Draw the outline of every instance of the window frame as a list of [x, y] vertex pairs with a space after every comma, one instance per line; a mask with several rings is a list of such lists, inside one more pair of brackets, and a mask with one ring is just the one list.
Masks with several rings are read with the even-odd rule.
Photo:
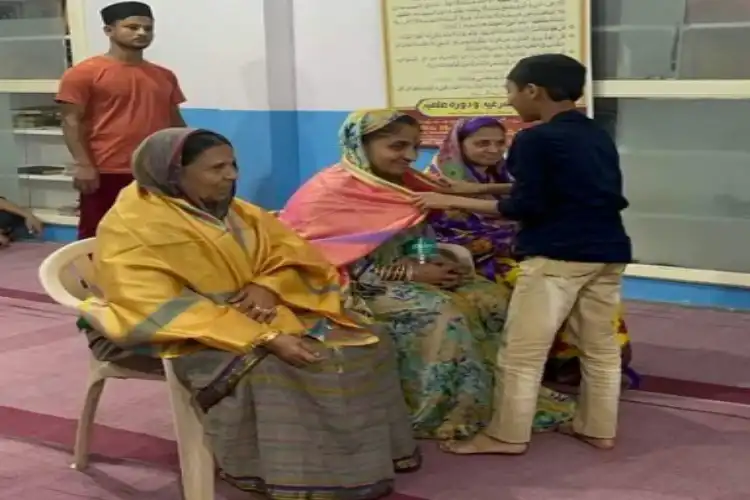
[[[77, 64], [88, 57], [88, 50], [86, 28], [86, 5], [85, 0], [66, 0], [65, 9], [63, 13], [68, 25], [68, 38], [72, 55], [72, 64]], [[58, 79], [14, 79], [0, 79], [0, 92], [7, 93], [56, 93], [59, 83]]]
[[750, 80], [617, 80], [594, 80], [593, 85], [593, 93], [595, 98], [626, 98], [667, 100], [672, 99], [716, 99], [720, 100], [737, 99], [750, 99]]
[[[594, 80], [592, 98], [625, 99], [647, 99], [670, 100], [690, 99], [711, 100], [750, 99], [750, 80]], [[644, 264], [630, 264], [626, 270], [626, 276], [649, 279], [698, 284], [714, 285], [741, 288], [750, 288], [750, 273], [746, 273]]]

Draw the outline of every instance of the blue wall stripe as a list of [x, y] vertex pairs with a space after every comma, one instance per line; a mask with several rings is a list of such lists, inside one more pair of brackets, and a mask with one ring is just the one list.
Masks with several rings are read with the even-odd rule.
[[44, 226], [42, 238], [45, 241], [65, 243], [72, 242], [77, 239], [77, 228], [73, 226], [50, 224]]
[[[349, 112], [342, 111], [240, 111], [209, 109], [184, 109], [183, 114], [189, 126], [209, 129], [225, 135], [235, 146], [240, 172], [238, 195], [268, 209], [279, 209], [299, 185], [321, 169], [338, 161], [339, 151], [337, 131]], [[628, 299], [750, 311], [750, 290], [737, 288], [628, 277], [625, 281], [623, 295]], [[77, 235], [74, 227], [50, 225], [45, 228], [44, 240], [63, 242], [73, 241]], [[418, 169], [426, 166], [435, 151], [423, 151], [417, 162]]]
[[623, 295], [626, 299], [659, 302], [665, 302], [690, 306], [710, 307], [731, 310], [739, 310], [750, 311], [750, 289], [706, 284], [680, 282], [632, 277], [626, 277], [624, 282]]

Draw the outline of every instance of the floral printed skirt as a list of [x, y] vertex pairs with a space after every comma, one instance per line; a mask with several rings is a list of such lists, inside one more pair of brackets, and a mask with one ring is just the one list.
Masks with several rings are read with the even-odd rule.
[[[375, 296], [367, 297], [367, 303], [379, 322], [383, 323], [396, 344], [400, 377], [416, 436], [421, 438], [453, 439], [471, 436], [481, 429], [491, 418], [494, 380], [494, 366], [503, 330], [510, 293], [507, 287], [478, 278], [453, 291], [446, 291], [430, 285], [411, 283], [392, 283]], [[575, 409], [575, 399], [545, 388], [540, 388], [534, 431], [548, 430], [572, 419]]]

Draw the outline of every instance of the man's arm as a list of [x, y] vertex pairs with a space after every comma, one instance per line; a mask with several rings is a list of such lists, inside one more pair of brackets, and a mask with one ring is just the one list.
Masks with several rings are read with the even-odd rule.
[[[25, 209], [10, 201], [0, 196], [0, 212], [6, 212], [14, 215], [22, 219], [28, 231], [36, 235], [42, 234], [43, 224], [30, 210]], [[0, 246], [7, 245], [8, 241], [7, 235], [4, 239], [3, 231], [0, 231]]]
[[86, 67], [77, 66], [68, 70], [61, 79], [56, 101], [61, 105], [63, 136], [67, 147], [77, 165], [83, 167], [95, 167], [91, 158], [86, 142], [84, 118], [91, 95], [92, 78], [90, 72]]
[[85, 105], [68, 103], [61, 103], [62, 117], [62, 127], [64, 140], [67, 147], [77, 166], [87, 168], [95, 168], [88, 149], [86, 142], [84, 119], [85, 111]]
[[26, 210], [12, 202], [4, 198], [0, 197], [0, 211], [4, 211], [18, 216], [26, 219], [32, 216], [31, 212]]
[[170, 70], [169, 74], [169, 78], [172, 85], [171, 104], [171, 127], [187, 127], [186, 123], [180, 111], [180, 105], [186, 101], [186, 99], [176, 76]]
[[75, 162], [74, 179], [73, 183], [75, 188], [85, 195], [95, 192], [99, 187], [99, 174], [97, 168], [91, 156], [87, 141], [87, 124], [84, 122], [92, 91], [93, 77], [90, 67], [78, 65], [68, 70], [61, 79], [56, 101], [61, 104], [63, 136], [67, 147]]
[[187, 127], [186, 123], [183, 118], [180, 111], [179, 105], [173, 105], [171, 112], [171, 123], [173, 127]]

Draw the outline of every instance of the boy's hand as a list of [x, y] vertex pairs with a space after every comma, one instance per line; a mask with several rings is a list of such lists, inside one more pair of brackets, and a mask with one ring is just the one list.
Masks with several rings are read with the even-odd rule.
[[454, 197], [450, 195], [440, 193], [428, 192], [416, 193], [414, 201], [416, 206], [423, 210], [447, 210], [452, 208]]
[[471, 182], [460, 180], [448, 180], [449, 185], [446, 194], [465, 195], [480, 195], [486, 193], [486, 186], [477, 182]]

